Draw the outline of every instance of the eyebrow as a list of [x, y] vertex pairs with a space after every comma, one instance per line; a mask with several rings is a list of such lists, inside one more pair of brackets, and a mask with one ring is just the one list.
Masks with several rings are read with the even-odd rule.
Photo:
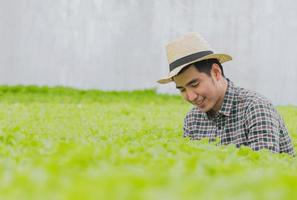
[[[195, 78], [196, 79], [193, 79], [186, 84], [186, 86], [188, 86], [196, 82], [199, 82], [199, 79]], [[180, 86], [176, 86], [177, 89], [181, 89], [184, 87]]]

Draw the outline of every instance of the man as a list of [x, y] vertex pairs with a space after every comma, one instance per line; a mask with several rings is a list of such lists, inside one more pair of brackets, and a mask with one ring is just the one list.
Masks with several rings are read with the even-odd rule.
[[282, 119], [268, 99], [254, 92], [238, 87], [231, 81], [225, 77], [221, 63], [232, 60], [231, 56], [224, 54], [218, 54], [214, 53], [205, 40], [198, 33], [189, 33], [168, 44], [166, 48], [170, 71], [168, 76], [158, 81], [159, 83], [164, 84], [174, 81], [177, 89], [179, 89], [183, 98], [195, 106], [187, 114], [184, 121], [184, 137], [189, 137], [193, 139], [209, 138], [211, 141], [218, 137], [220, 138], [220, 144], [235, 144], [238, 148], [242, 145], [248, 146], [256, 151], [265, 148], [276, 153], [287, 153], [294, 156], [295, 154], [293, 146], [287, 130]]

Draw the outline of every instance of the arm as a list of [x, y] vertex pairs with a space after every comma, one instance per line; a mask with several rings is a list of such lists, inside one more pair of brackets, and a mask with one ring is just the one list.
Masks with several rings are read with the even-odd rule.
[[276, 111], [270, 103], [263, 101], [258, 102], [252, 102], [248, 107], [246, 111], [246, 118], [245, 123], [247, 131], [248, 145], [254, 150], [259, 150], [265, 148], [271, 151], [276, 153], [280, 152], [280, 138], [279, 127], [278, 116]]
[[190, 131], [189, 126], [188, 122], [189, 124], [188, 120], [188, 116], [186, 116], [184, 120], [183, 131], [183, 137], [189, 137], [190, 135]]

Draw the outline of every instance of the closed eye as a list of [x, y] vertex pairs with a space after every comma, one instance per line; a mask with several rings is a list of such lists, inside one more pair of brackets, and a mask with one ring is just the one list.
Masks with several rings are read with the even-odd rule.
[[193, 82], [192, 84], [191, 82], [191, 87], [195, 87], [199, 86], [199, 82]]

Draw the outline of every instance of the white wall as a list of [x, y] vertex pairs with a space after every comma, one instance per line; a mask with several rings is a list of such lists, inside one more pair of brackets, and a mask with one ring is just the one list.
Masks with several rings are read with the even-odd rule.
[[226, 75], [238, 85], [255, 90], [267, 96], [276, 104], [297, 104], [297, 67], [295, 63], [297, 38], [297, 2], [293, 0], [250, 0], [246, 1], [230, 0], [153, 0], [149, 1], [141, 0], [33, 0], [0, 0], [0, 84], [6, 84], [13, 85], [17, 84], [58, 85], [70, 86], [80, 88], [93, 88], [107, 90], [127, 90], [157, 87], [159, 92], [175, 92], [173, 84], [167, 85], [159, 85], [154, 82], [168, 73], [168, 69], [164, 46], [170, 40], [188, 31], [199, 31], [217, 51], [231, 54], [234, 60], [224, 65]]

